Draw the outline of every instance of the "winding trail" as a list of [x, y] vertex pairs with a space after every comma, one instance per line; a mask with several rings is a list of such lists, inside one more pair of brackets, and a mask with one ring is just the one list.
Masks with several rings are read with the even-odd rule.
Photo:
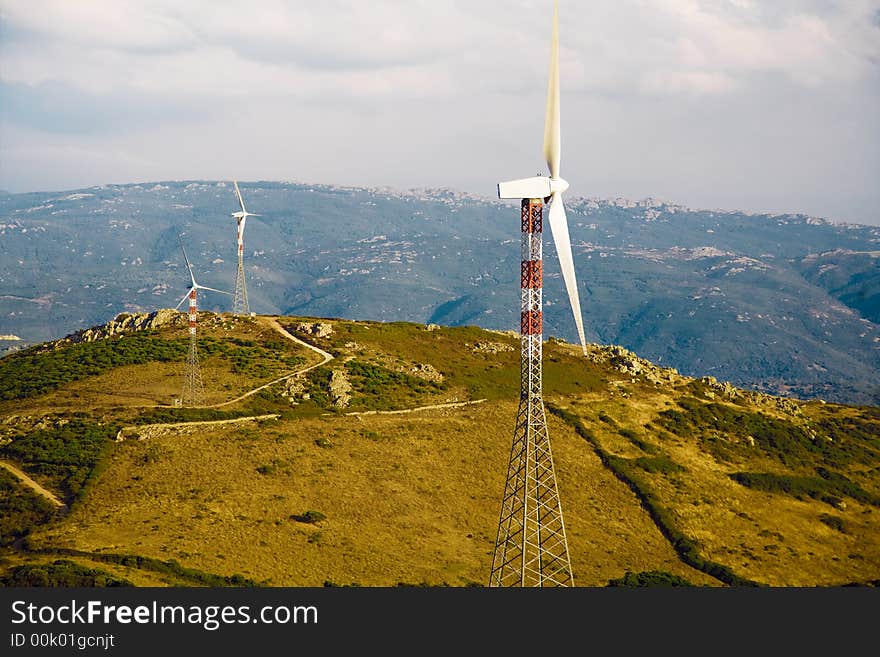
[[284, 337], [316, 353], [322, 357], [322, 361], [287, 374], [253, 389], [231, 400], [223, 402], [199, 407], [200, 408], [219, 408], [233, 404], [243, 400], [259, 392], [276, 384], [310, 371], [325, 364], [334, 358], [331, 354], [294, 336], [281, 326], [281, 325], [275, 318], [261, 318], [262, 321]]
[[348, 416], [385, 415], [406, 414], [428, 410], [452, 408], [456, 408], [484, 403], [488, 399], [480, 399], [471, 401], [443, 403], [406, 409], [394, 410], [376, 410], [353, 412], [349, 412], [344, 415]]
[[[116, 438], [116, 442], [120, 442], [126, 440], [126, 434], [131, 433], [140, 434], [145, 432], [185, 427], [202, 426], [212, 426], [234, 424], [255, 421], [280, 419], [280, 414], [267, 414], [258, 416], [248, 416], [218, 420], [194, 421], [171, 423], [161, 423], [138, 425], [133, 425], [122, 427], [118, 432]], [[139, 440], [144, 439], [140, 436]]]
[[58, 508], [67, 506], [61, 501], [51, 492], [32, 479], [24, 472], [14, 465], [6, 461], [0, 460], [0, 467], [4, 468], [21, 481], [21, 483], [30, 488], [35, 492], [46, 499]]

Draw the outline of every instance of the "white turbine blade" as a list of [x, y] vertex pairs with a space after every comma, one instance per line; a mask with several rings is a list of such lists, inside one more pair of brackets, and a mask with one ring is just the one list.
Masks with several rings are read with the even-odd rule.
[[242, 212], [246, 213], [245, 205], [237, 183], [237, 181], [232, 181], [234, 182], [234, 186], [242, 211]]
[[544, 141], [544, 152], [551, 178], [559, 177], [560, 163], [561, 138], [560, 129], [560, 97], [559, 74], [559, 44], [558, 21], [558, 2], [556, 2], [554, 8], [548, 88]]
[[197, 284], [197, 289], [206, 290], [214, 292], [231, 296], [233, 296], [233, 294], [229, 292], [216, 289], [204, 286], [198, 285]]
[[583, 322], [580, 304], [567, 219], [562, 197], [560, 193], [554, 193], [551, 198], [549, 214], [549, 221], [571, 307], [577, 328], [580, 341], [584, 354], [587, 354]]
[[192, 282], [194, 287], [196, 287], [196, 283], [192, 267], [188, 259], [183, 242], [180, 236], [178, 236], [185, 260], [186, 265], [191, 277]]
[[180, 308], [180, 307], [188, 298], [190, 294], [189, 290], [183, 297], [180, 301], [175, 307], [176, 310]]

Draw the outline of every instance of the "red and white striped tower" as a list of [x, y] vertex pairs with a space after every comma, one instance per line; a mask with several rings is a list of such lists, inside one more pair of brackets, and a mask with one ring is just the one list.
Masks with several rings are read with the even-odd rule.
[[204, 405], [205, 400], [203, 383], [200, 368], [197, 349], [197, 287], [192, 287], [188, 296], [189, 300], [188, 319], [190, 342], [188, 354], [185, 368], [184, 383], [181, 399], [181, 405], [188, 407]]
[[490, 577], [490, 586], [573, 586], [573, 579], [561, 506], [554, 469], [542, 393], [542, 291], [543, 263], [542, 254], [543, 204], [541, 199], [523, 199], [521, 206], [522, 230], [521, 253], [521, 381], [519, 405]]

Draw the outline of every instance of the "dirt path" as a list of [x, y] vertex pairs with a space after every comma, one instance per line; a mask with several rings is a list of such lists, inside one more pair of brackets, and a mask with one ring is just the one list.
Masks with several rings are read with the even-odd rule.
[[54, 505], [58, 507], [63, 507], [66, 505], [58, 499], [52, 492], [46, 489], [32, 479], [24, 472], [12, 464], [8, 462], [0, 460], [0, 466], [8, 471], [16, 477], [25, 485], [41, 496], [48, 500]]
[[[273, 419], [277, 419], [281, 417], [279, 414], [267, 414], [258, 416], [249, 416], [218, 420], [147, 424], [126, 426], [120, 429], [116, 437], [116, 442], [120, 442], [126, 440], [128, 434], [138, 434], [151, 433], [155, 434], [165, 429], [172, 429], [185, 427], [187, 428], [195, 426], [213, 426], [231, 424]], [[139, 436], [139, 440], [143, 439], [151, 436]]]
[[351, 412], [344, 414], [347, 416], [382, 415], [386, 415], [405, 414], [429, 410], [449, 408], [456, 408], [484, 403], [488, 399], [480, 399], [471, 401], [445, 403], [405, 409], [385, 411], [370, 410], [372, 411]]
[[208, 405], [201, 408], [218, 408], [234, 404], [276, 384], [310, 371], [325, 364], [334, 358], [332, 355], [294, 336], [281, 326], [277, 320], [270, 318], [259, 318], [265, 323], [284, 337], [316, 353], [322, 357], [322, 361], [292, 372], [253, 389], [229, 401]]

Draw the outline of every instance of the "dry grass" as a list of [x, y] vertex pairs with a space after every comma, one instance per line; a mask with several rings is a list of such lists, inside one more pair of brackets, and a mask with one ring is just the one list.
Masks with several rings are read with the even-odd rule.
[[[670, 398], [660, 393], [653, 397], [631, 402], [625, 405], [592, 399], [589, 407], [574, 405], [607, 452], [626, 458], [639, 456], [639, 450], [619, 434], [619, 429], [630, 429], [683, 468], [685, 472], [669, 474], [639, 474], [666, 508], [673, 510], [677, 528], [687, 536], [698, 540], [702, 557], [728, 566], [741, 576], [774, 586], [800, 586], [833, 585], [876, 580], [880, 574], [880, 509], [847, 499], [842, 510], [813, 499], [799, 500], [789, 496], [751, 490], [733, 481], [728, 475], [744, 468], [760, 471], [786, 471], [756, 450], [749, 458], [732, 463], [721, 463], [701, 448], [698, 441], [678, 438], [663, 440], [643, 427]], [[846, 534], [819, 520], [824, 513], [839, 518], [847, 529]], [[599, 412], [615, 418], [616, 426], [594, 419]]]
[[[473, 350], [474, 341], [516, 344], [517, 340], [472, 328], [427, 330], [417, 325], [333, 321], [334, 335], [312, 341], [338, 355], [327, 367], [339, 367], [350, 357], [406, 372], [416, 363], [429, 363], [445, 375], [445, 389], [404, 390], [397, 383], [369, 401], [386, 409], [487, 397], [484, 405], [407, 415], [351, 417], [304, 404], [280, 420], [256, 425], [189, 428], [176, 434], [113, 445], [96, 481], [68, 517], [33, 532], [34, 544], [97, 552], [143, 555], [222, 575], [238, 574], [270, 586], [316, 586], [325, 582], [384, 586], [398, 584], [485, 584], [488, 578], [515, 414], [518, 373], [514, 351], [490, 356]], [[658, 414], [692, 393], [684, 386], [652, 386], [623, 376], [601, 364], [583, 362], [569, 345], [547, 344], [546, 398], [578, 415], [608, 454], [627, 459], [648, 491], [667, 510], [677, 532], [699, 543], [699, 556], [730, 567], [737, 575], [772, 585], [831, 585], [880, 579], [880, 509], [847, 499], [845, 508], [748, 489], [728, 477], [737, 470], [799, 474], [759, 451], [736, 451], [731, 462], [718, 461], [695, 436], [675, 435], [656, 426]], [[602, 463], [591, 444], [555, 416], [548, 417], [575, 578], [579, 586], [599, 586], [630, 571], [666, 570], [697, 584], [718, 585], [719, 581], [684, 564], [630, 489]], [[134, 405], [169, 402], [179, 386], [179, 364], [154, 364], [121, 368], [67, 386], [52, 395], [0, 408], [0, 415], [101, 408], [105, 421], [129, 416]], [[228, 364], [204, 360], [209, 401], [225, 400], [261, 383], [230, 372]], [[207, 336], [277, 342], [277, 334], [260, 321], [220, 318], [203, 326]], [[856, 462], [846, 474], [870, 491], [878, 492], [878, 462]], [[174, 584], [173, 578], [104, 564], [100, 567], [139, 584]], [[856, 416], [855, 408], [805, 406], [799, 426], [826, 417]], [[635, 463], [642, 458], [667, 459], [684, 470], [647, 473]], [[313, 510], [326, 516], [309, 524], [291, 517]], [[773, 409], [749, 409], [789, 421], [793, 419]]]
[[[321, 585], [325, 580], [340, 584], [391, 585], [399, 582], [459, 585], [487, 581], [515, 409], [510, 402], [475, 408], [398, 417], [312, 419], [268, 424], [260, 432], [236, 429], [189, 434], [121, 445], [87, 498], [64, 523], [37, 537], [39, 541], [83, 550], [142, 554], [221, 574], [239, 574], [272, 585]], [[714, 580], [682, 564], [629, 490], [606, 471], [588, 445], [566, 426], [552, 418], [551, 427], [575, 576], [579, 585], [603, 585], [628, 570], [666, 570], [703, 584]], [[291, 520], [290, 515], [319, 510], [327, 519], [312, 525]], [[321, 436], [333, 446], [320, 448], [314, 442]], [[267, 474], [258, 473], [260, 466], [270, 466]]]

